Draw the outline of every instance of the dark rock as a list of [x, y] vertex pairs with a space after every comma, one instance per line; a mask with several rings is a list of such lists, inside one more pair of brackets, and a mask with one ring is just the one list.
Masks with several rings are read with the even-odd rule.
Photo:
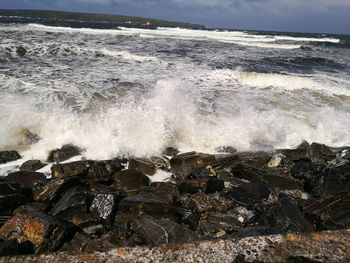
[[163, 152], [164, 155], [174, 157], [172, 156], [176, 156], [179, 152], [178, 149], [177, 149], [173, 147], [167, 147]]
[[7, 210], [11, 210], [11, 211], [21, 205], [26, 203], [31, 202], [32, 198], [31, 190], [27, 188], [23, 188], [20, 184], [7, 182], [0, 182], [0, 212], [6, 211]]
[[47, 165], [45, 164], [44, 164], [39, 160], [31, 160], [24, 162], [20, 167], [20, 171], [33, 172], [38, 170]]
[[237, 149], [232, 146], [222, 146], [215, 148], [215, 152], [216, 151], [220, 153], [229, 153], [233, 154], [237, 152]]
[[264, 236], [281, 234], [282, 231], [277, 228], [268, 227], [264, 226], [249, 226], [251, 227], [246, 227], [241, 229], [237, 232], [237, 236], [240, 238], [258, 236]]
[[291, 177], [287, 176], [280, 176], [272, 174], [267, 174], [263, 177], [263, 181], [265, 181], [269, 186], [269, 187], [277, 189], [281, 191], [286, 190], [303, 190], [303, 184], [300, 182]]
[[17, 240], [16, 239], [12, 239], [10, 240], [0, 241], [0, 256], [10, 256], [17, 255], [20, 253], [19, 249], [19, 245]]
[[137, 171], [147, 175], [154, 175], [156, 172], [156, 167], [150, 159], [140, 158], [134, 158], [129, 160], [129, 169]]
[[267, 168], [267, 165], [269, 161], [270, 161], [274, 154], [270, 152], [265, 152], [260, 151], [256, 152], [247, 152], [237, 153], [238, 157], [239, 157], [238, 161], [243, 164], [248, 165], [248, 166], [260, 169], [264, 169]]
[[111, 175], [112, 174], [120, 171], [125, 168], [124, 167], [123, 163], [124, 163], [121, 159], [115, 158], [115, 159], [104, 161], [105, 165], [105, 167]]
[[9, 162], [15, 161], [21, 158], [21, 157], [18, 153], [17, 151], [0, 151], [0, 164], [6, 163]]
[[184, 182], [180, 184], [179, 189], [181, 193], [185, 193], [194, 194], [200, 192], [212, 193], [223, 190], [225, 186], [223, 181], [220, 180], [215, 177], [211, 178], [186, 179]]
[[306, 200], [302, 205], [304, 213], [310, 218], [311, 218], [316, 226], [318, 231], [324, 230], [345, 229], [350, 228], [350, 193], [345, 193], [347, 194], [341, 195], [331, 196], [320, 199], [314, 199]]
[[270, 221], [267, 225], [280, 229], [284, 232], [312, 232], [314, 229], [312, 224], [306, 219], [302, 213], [297, 207], [293, 199], [285, 194], [280, 194], [280, 196], [277, 204], [268, 212], [267, 217], [271, 217], [267, 220]]
[[134, 192], [143, 186], [147, 186], [151, 183], [150, 182], [149, 178], [145, 175], [137, 171], [135, 171], [128, 169], [129, 170], [124, 170], [113, 174], [114, 181], [114, 185], [117, 190], [123, 193]]
[[16, 54], [21, 57], [25, 56], [27, 52], [27, 51], [24, 47], [20, 46], [16, 48]]
[[174, 243], [181, 243], [190, 242], [196, 240], [197, 238], [196, 234], [184, 226], [169, 220], [158, 220], [151, 217], [143, 217], [140, 219], [135, 220], [131, 225], [131, 228], [139, 238], [141, 244], [144, 243], [150, 245], [156, 245]]
[[291, 170], [291, 175], [296, 178], [299, 179], [309, 180], [311, 179], [313, 175], [312, 174], [311, 162], [307, 160], [298, 160], [294, 165]]
[[174, 191], [173, 192], [169, 191], [165, 188], [148, 187], [144, 187], [134, 196], [130, 196], [125, 198], [120, 201], [118, 208], [118, 212], [116, 218], [118, 223], [130, 222], [134, 219], [146, 213], [158, 218], [167, 218], [174, 219], [176, 211], [174, 205], [177, 200], [178, 196], [178, 192]]
[[39, 201], [43, 201], [47, 200], [53, 203], [57, 202], [61, 197], [64, 192], [68, 189], [75, 186], [83, 185], [81, 180], [77, 177], [66, 177], [64, 178], [60, 178], [54, 179], [48, 182], [47, 184], [37, 185], [33, 188], [33, 192], [34, 200]]
[[60, 247], [65, 241], [69, 241], [74, 235], [75, 229], [72, 225], [64, 221], [57, 219], [42, 212], [33, 212], [31, 213], [18, 213], [1, 227], [0, 232], [0, 238], [7, 239], [16, 239], [20, 243], [24, 241], [30, 241], [34, 246], [36, 253], [39, 253], [49, 251], [54, 251], [60, 248]]
[[310, 159], [310, 153], [309, 148], [299, 148], [297, 149], [286, 149], [281, 151], [282, 154], [286, 156], [287, 159], [293, 161], [297, 161], [303, 159], [303, 160]]
[[78, 161], [69, 163], [61, 164], [53, 164], [51, 168], [51, 174], [53, 178], [64, 177], [70, 177], [75, 176], [83, 178], [87, 176], [89, 172], [90, 167], [90, 163], [87, 161]]
[[68, 145], [64, 145], [62, 148], [51, 151], [48, 158], [48, 162], [61, 162], [69, 159], [73, 157], [81, 154], [81, 150], [78, 147], [71, 144], [66, 144]]
[[92, 195], [105, 194], [116, 194], [117, 190], [112, 186], [108, 186], [100, 183], [90, 182], [89, 185], [89, 191]]
[[88, 195], [86, 189], [86, 188], [79, 186], [75, 186], [66, 190], [60, 199], [52, 208], [49, 212], [51, 215], [63, 218], [70, 220], [75, 214], [87, 212], [88, 211], [88, 207], [87, 203]]
[[33, 172], [20, 171], [12, 173], [11, 173], [3, 179], [6, 180], [4, 181], [18, 183], [27, 188], [31, 188], [37, 183], [45, 183], [47, 180], [45, 175], [41, 173]]
[[231, 199], [240, 204], [248, 206], [254, 205], [268, 198], [270, 193], [269, 189], [267, 184], [262, 182], [254, 182], [256, 183], [251, 183], [245, 184], [239, 187], [235, 188], [231, 190], [225, 194], [226, 197]]
[[198, 169], [199, 170], [194, 171], [190, 174], [189, 178], [208, 178], [216, 176], [216, 174], [215, 170], [213, 170], [211, 166], [208, 165], [207, 167]]
[[238, 220], [236, 215], [228, 213], [227, 214], [217, 213], [210, 213], [202, 216], [199, 222], [198, 227], [198, 231], [201, 235], [209, 237], [217, 238], [221, 238], [233, 232], [238, 230], [243, 227], [242, 223]]
[[311, 146], [310, 145], [307, 141], [303, 140], [298, 146], [297, 149], [307, 149]]
[[107, 221], [107, 223], [111, 224], [112, 220], [114, 218], [119, 199], [118, 198], [115, 194], [99, 194], [94, 197], [90, 209], [91, 213]]
[[21, 134], [24, 138], [24, 142], [26, 145], [30, 145], [36, 143], [42, 139], [37, 135], [31, 132], [29, 129], [25, 128], [23, 129], [22, 129], [20, 133], [21, 133]]
[[229, 199], [222, 196], [209, 195], [202, 193], [198, 193], [189, 197], [187, 201], [182, 206], [198, 213], [201, 213], [209, 211], [223, 212], [227, 211], [235, 206], [234, 202]]
[[267, 173], [263, 171], [252, 166], [248, 164], [242, 163], [235, 163], [231, 168], [231, 173], [232, 173], [234, 177], [252, 182], [256, 182], [263, 181], [263, 179], [266, 174]]
[[331, 148], [323, 144], [313, 143], [312, 143], [309, 148], [310, 156], [312, 158], [322, 158], [328, 161], [332, 160], [336, 158], [336, 156], [335, 152], [332, 151]]
[[[85, 175], [85, 179], [96, 182], [101, 181], [105, 181], [109, 180], [112, 173], [110, 171], [105, 162], [92, 162], [90, 163], [89, 164], [89, 170], [86, 176]], [[114, 169], [117, 170], [119, 169]]]
[[181, 206], [177, 206], [176, 209], [176, 222], [187, 225], [190, 229], [194, 231], [196, 230], [201, 216], [200, 213], [198, 213], [190, 209], [185, 208]]
[[166, 171], [170, 171], [170, 163], [169, 159], [168, 159], [165, 157], [151, 157], [150, 159], [156, 168], [159, 169]]

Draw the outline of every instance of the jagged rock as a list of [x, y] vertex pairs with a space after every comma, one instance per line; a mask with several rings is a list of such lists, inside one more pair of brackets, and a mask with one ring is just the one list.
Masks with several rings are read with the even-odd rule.
[[90, 166], [90, 165], [89, 161], [78, 161], [69, 163], [61, 164], [53, 164], [51, 168], [51, 174], [53, 178], [62, 177], [70, 177], [75, 176], [83, 178], [87, 176], [89, 172]]
[[225, 196], [240, 204], [247, 206], [251, 206], [256, 204], [268, 198], [270, 193], [269, 189], [267, 184], [262, 182], [257, 182], [253, 183], [249, 183], [235, 188], [226, 193]]
[[8, 210], [12, 210], [25, 203], [29, 203], [32, 199], [32, 195], [30, 189], [26, 188], [23, 188], [20, 184], [7, 182], [0, 182], [0, 212], [2, 212]]
[[243, 227], [243, 224], [238, 220], [236, 215], [229, 213], [225, 214], [221, 213], [211, 213], [207, 214], [204, 214], [201, 218], [198, 225], [198, 231], [201, 235], [215, 238], [219, 238], [238, 230]]
[[284, 232], [312, 232], [314, 229], [313, 225], [306, 219], [302, 213], [295, 204], [293, 199], [289, 196], [285, 194], [280, 194], [278, 202], [268, 213], [267, 216], [268, 226], [275, 227], [282, 230]]
[[10, 240], [4, 240], [6, 241], [1, 240], [0, 243], [0, 256], [12, 256], [20, 254], [19, 245], [17, 240], [16, 239], [12, 239]]
[[170, 171], [170, 163], [169, 159], [168, 159], [165, 157], [151, 157], [150, 159], [156, 168], [159, 169], [166, 171]]
[[274, 168], [279, 166], [282, 162], [282, 160], [286, 157], [282, 154], [278, 154], [274, 155], [272, 159], [268, 162], [268, 167], [270, 168]]
[[256, 168], [260, 169], [264, 169], [268, 167], [267, 165], [268, 163], [272, 158], [274, 154], [269, 152], [265, 152], [259, 151], [257, 152], [249, 152], [237, 153], [238, 157], [239, 157], [238, 161], [243, 164]]
[[310, 153], [309, 148], [299, 148], [295, 149], [286, 149], [281, 151], [282, 154], [286, 156], [286, 159], [293, 161], [297, 161], [303, 159], [303, 160], [308, 159], [310, 159]]
[[111, 174], [121, 171], [123, 168], [124, 170], [123, 160], [116, 158], [115, 159], [104, 161], [105, 165], [105, 167], [108, 171]]
[[196, 234], [184, 226], [169, 220], [159, 220], [146, 216], [148, 217], [143, 217], [132, 222], [131, 228], [135, 233], [140, 241], [141, 244], [156, 245], [174, 243], [183, 243], [193, 241], [197, 239]]
[[194, 211], [190, 209], [186, 208], [182, 206], [177, 206], [176, 209], [176, 222], [187, 225], [191, 230], [195, 231], [197, 228], [201, 215], [201, 214]]
[[150, 182], [149, 178], [145, 175], [137, 171], [132, 170], [128, 169], [129, 170], [124, 170], [113, 174], [114, 184], [115, 188], [119, 191], [123, 193], [134, 192], [143, 186], [147, 186], [151, 183]]
[[203, 193], [198, 193], [189, 197], [187, 201], [183, 205], [184, 207], [196, 212], [199, 213], [207, 212], [208, 211], [225, 212], [234, 207], [235, 206], [234, 202], [227, 198], [223, 196], [208, 195]]
[[297, 149], [307, 149], [311, 146], [310, 145], [307, 141], [303, 140], [298, 146]]
[[91, 213], [105, 220], [110, 223], [111, 223], [112, 219], [115, 215], [118, 202], [118, 197], [114, 194], [99, 194], [94, 197], [90, 209]]
[[129, 160], [129, 169], [137, 171], [150, 176], [155, 174], [156, 172], [156, 167], [150, 159], [140, 158], [133, 158]]
[[51, 151], [48, 158], [48, 162], [61, 162], [69, 159], [73, 157], [81, 154], [81, 150], [78, 147], [71, 144], [66, 144], [68, 145], [64, 145], [62, 148]]
[[20, 46], [16, 48], [16, 54], [21, 57], [25, 56], [27, 52], [27, 51], [24, 47]]
[[74, 186], [65, 191], [60, 199], [52, 208], [48, 213], [54, 216], [64, 218], [69, 220], [71, 218], [76, 214], [83, 213], [88, 211], [88, 207], [87, 203], [88, 195], [85, 187], [80, 186]]
[[21, 157], [18, 153], [17, 151], [0, 151], [0, 164], [6, 163], [9, 162], [15, 161], [21, 158]]
[[20, 171], [33, 172], [38, 170], [47, 165], [43, 163], [39, 160], [29, 160], [25, 162], [20, 166]]
[[36, 143], [42, 139], [37, 135], [31, 132], [29, 129], [25, 128], [23, 129], [22, 129], [20, 133], [21, 133], [21, 134], [24, 138], [24, 142], [26, 145], [30, 145]]
[[47, 200], [53, 203], [57, 201], [58, 201], [64, 192], [68, 189], [72, 187], [82, 185], [82, 181], [77, 177], [67, 177], [63, 178], [57, 178], [50, 181], [47, 184], [37, 185], [33, 188], [33, 192], [34, 200], [37, 201], [43, 201]]
[[12, 173], [11, 173], [3, 179], [8, 182], [18, 183], [27, 188], [31, 188], [37, 183], [45, 183], [47, 180], [45, 175], [41, 173], [33, 172], [20, 171]]
[[[86, 179], [90, 181], [96, 181], [94, 182], [103, 181], [109, 180], [112, 173], [109, 170], [105, 162], [93, 162], [89, 163], [89, 170], [85, 178]], [[117, 170], [119, 169], [115, 169], [113, 170]]]
[[304, 213], [310, 218], [311, 218], [317, 227], [317, 230], [330, 230], [348, 228], [350, 227], [350, 193], [345, 193], [347, 194], [341, 195], [331, 196], [320, 199], [314, 199], [306, 200], [302, 205]]
[[118, 191], [112, 186], [108, 186], [103, 184], [92, 182], [90, 182], [89, 185], [89, 191], [92, 195], [105, 194], [114, 194]]
[[70, 239], [74, 236], [75, 230], [74, 226], [66, 222], [53, 217], [41, 212], [35, 211], [37, 212], [18, 213], [1, 227], [0, 232], [0, 238], [5, 239], [16, 239], [20, 243], [24, 241], [30, 241], [34, 246], [36, 254], [38, 253], [57, 250], [64, 242], [71, 240]]
[[310, 156], [312, 158], [322, 158], [328, 161], [332, 160], [336, 158], [336, 156], [335, 152], [332, 151], [331, 148], [323, 144], [313, 143], [312, 143], [309, 148]]
[[207, 167], [198, 169], [199, 170], [194, 171], [190, 174], [189, 178], [207, 178], [217, 176], [216, 172], [209, 164]]
[[158, 218], [174, 218], [176, 213], [174, 205], [178, 197], [178, 192], [175, 188], [173, 192], [165, 188], [148, 187], [144, 187], [134, 196], [130, 196], [125, 198], [120, 201], [118, 208], [118, 212], [116, 218], [117, 222], [120, 223], [130, 222], [141, 215], [146, 213]]
[[178, 149], [177, 149], [173, 147], [168, 147], [163, 151], [163, 155], [167, 156], [171, 156], [171, 157], [175, 156], [179, 153]]
[[269, 187], [277, 189], [281, 191], [286, 190], [303, 190], [303, 184], [300, 182], [289, 176], [280, 176], [272, 174], [267, 174], [263, 177], [263, 181], [266, 182]]
[[214, 177], [210, 178], [206, 178], [190, 179], [185, 180], [184, 182], [180, 184], [179, 189], [181, 193], [185, 193], [194, 194], [200, 192], [212, 193], [222, 191], [225, 187], [225, 186], [224, 182]]
[[311, 161], [309, 160], [298, 160], [291, 169], [291, 175], [296, 178], [299, 179], [309, 180], [311, 179], [313, 175], [312, 174]]

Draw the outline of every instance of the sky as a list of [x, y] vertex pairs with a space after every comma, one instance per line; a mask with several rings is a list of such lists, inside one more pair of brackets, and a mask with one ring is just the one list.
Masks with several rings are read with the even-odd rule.
[[237, 29], [306, 32], [337, 33], [341, 33], [350, 34], [350, 0], [0, 0], [0, 8], [23, 9], [37, 9], [105, 13], [138, 16], [196, 23], [204, 25], [208, 27], [213, 27]]

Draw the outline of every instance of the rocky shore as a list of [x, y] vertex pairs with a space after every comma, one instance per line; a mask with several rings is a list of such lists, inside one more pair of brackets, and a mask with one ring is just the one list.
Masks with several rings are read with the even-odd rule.
[[[75, 262], [136, 262], [163, 261], [212, 262], [216, 259], [223, 259], [219, 262], [346, 262], [350, 257], [350, 237], [348, 229], [350, 224], [350, 147], [334, 148], [321, 144], [304, 142], [295, 149], [280, 149], [263, 152], [238, 152], [231, 146], [217, 148], [218, 154], [210, 154], [191, 152], [179, 154], [176, 148], [166, 148], [162, 156], [147, 158], [117, 158], [109, 160], [92, 160], [66, 161], [81, 154], [81, 149], [73, 145], [66, 145], [51, 152], [45, 163], [39, 160], [30, 160], [23, 163], [17, 171], [0, 177], [0, 248], [1, 262], [61, 262], [66, 259]], [[16, 151], [1, 151], [0, 164], [15, 161], [22, 158]], [[51, 167], [50, 176], [41, 172], [44, 167]], [[161, 177], [168, 180], [156, 180]]]

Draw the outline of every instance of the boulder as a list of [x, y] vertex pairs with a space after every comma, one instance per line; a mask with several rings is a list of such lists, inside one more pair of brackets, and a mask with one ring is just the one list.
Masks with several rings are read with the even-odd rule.
[[255, 183], [242, 184], [244, 185], [234, 188], [226, 193], [225, 196], [230, 199], [239, 204], [246, 206], [252, 206], [259, 203], [263, 201], [269, 197], [270, 192], [269, 188], [267, 184], [262, 182], [253, 182]]
[[141, 244], [153, 245], [182, 243], [194, 241], [198, 238], [195, 233], [186, 227], [169, 220], [155, 219], [149, 216], [145, 216], [132, 222], [131, 227], [137, 237], [133, 236], [133, 240]]
[[45, 175], [41, 173], [34, 172], [18, 171], [19, 172], [14, 172], [9, 174], [3, 179], [8, 182], [18, 183], [22, 185], [23, 187], [27, 188], [31, 188], [37, 183], [45, 183], [47, 180]]
[[97, 194], [94, 198], [90, 207], [90, 212], [96, 216], [105, 220], [110, 223], [111, 223], [114, 218], [119, 200], [118, 196], [114, 194]]
[[105, 165], [105, 167], [108, 171], [111, 174], [121, 171], [123, 168], [124, 170], [124, 163], [128, 160], [123, 160], [116, 158], [115, 159], [109, 160], [104, 161]]
[[55, 251], [60, 248], [63, 243], [70, 240], [74, 236], [75, 230], [74, 226], [66, 222], [53, 217], [42, 212], [34, 211], [36, 212], [18, 213], [1, 227], [0, 232], [0, 238], [8, 240], [15, 239], [20, 243], [24, 241], [30, 241], [34, 246], [36, 253], [51, 251]]
[[43, 163], [39, 160], [29, 160], [25, 162], [20, 166], [20, 171], [31, 172], [37, 171], [47, 165]]
[[0, 257], [3, 256], [12, 256], [20, 254], [20, 251], [18, 242], [16, 239], [12, 239], [10, 240], [0, 240]]
[[70, 177], [75, 176], [83, 178], [87, 176], [89, 172], [90, 166], [90, 165], [89, 161], [78, 161], [69, 163], [61, 164], [53, 164], [51, 168], [51, 174], [53, 178], [64, 177]]
[[111, 176], [112, 172], [107, 168], [109, 168], [105, 162], [90, 162], [89, 165], [89, 170], [85, 178], [86, 179], [90, 181], [99, 182], [107, 181], [111, 179]]
[[225, 186], [224, 182], [214, 177], [211, 178], [205, 178], [191, 179], [187, 179], [180, 184], [179, 189], [181, 193], [185, 193], [194, 194], [200, 192], [213, 193], [222, 191], [225, 187]]
[[208, 237], [217, 238], [221, 238], [238, 230], [242, 228], [243, 224], [238, 220], [236, 215], [231, 213], [225, 213], [227, 214], [219, 213], [210, 213], [202, 215], [202, 216], [199, 222], [197, 230], [201, 235]]
[[209, 195], [202, 193], [198, 193], [193, 195], [192, 195], [187, 199], [183, 205], [183, 207], [187, 208], [198, 213], [209, 212], [207, 211], [225, 212], [234, 207], [235, 203], [229, 199], [223, 196], [213, 195]]
[[21, 159], [21, 157], [18, 153], [17, 151], [0, 151], [0, 164], [1, 164], [18, 160], [19, 159]]
[[71, 144], [67, 144], [66, 146], [65, 144], [62, 148], [54, 150], [49, 153], [48, 162], [61, 162], [69, 159], [73, 157], [81, 154], [81, 150], [80, 148], [76, 146]]
[[142, 158], [133, 158], [129, 160], [129, 169], [137, 171], [144, 174], [149, 175], [151, 176], [155, 174], [157, 170], [156, 167], [150, 159]]
[[29, 129], [25, 128], [20, 131], [20, 135], [23, 136], [24, 143], [27, 145], [31, 145], [35, 143], [36, 143], [42, 139], [37, 135], [31, 132]]
[[114, 180], [114, 187], [119, 191], [122, 193], [128, 194], [129, 192], [133, 192], [137, 191], [140, 187], [144, 186], [148, 186], [150, 184], [150, 180], [147, 176], [140, 172], [128, 169], [129, 170], [125, 170], [118, 172], [114, 173], [112, 176]]
[[32, 198], [31, 190], [27, 188], [23, 188], [20, 184], [8, 182], [0, 182], [0, 212], [2, 212], [8, 210], [12, 211], [13, 210], [19, 206], [26, 203], [31, 202]]
[[332, 151], [332, 149], [324, 144], [312, 143], [309, 148], [310, 157], [313, 158], [322, 158], [328, 161], [332, 160], [336, 158], [336, 153]]

